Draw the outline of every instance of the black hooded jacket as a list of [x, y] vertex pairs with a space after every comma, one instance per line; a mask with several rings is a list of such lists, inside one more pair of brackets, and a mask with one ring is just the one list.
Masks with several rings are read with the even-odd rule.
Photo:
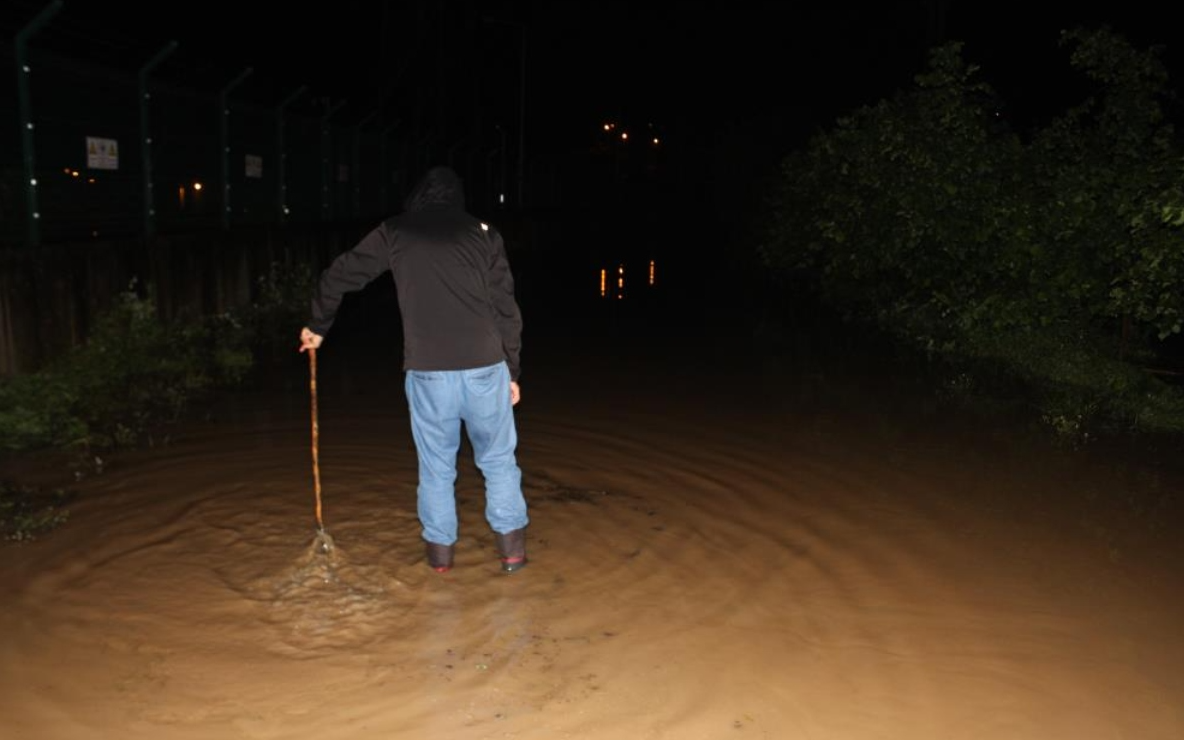
[[314, 332], [324, 336], [331, 327], [344, 294], [360, 289], [389, 269], [394, 277], [403, 328], [405, 370], [459, 370], [485, 366], [506, 360], [513, 380], [518, 380], [522, 321], [514, 293], [514, 282], [500, 233], [466, 212], [462, 181], [451, 168], [437, 167], [430, 170], [404, 201], [404, 212], [383, 222], [350, 250], [338, 256], [320, 277], [308, 326]]

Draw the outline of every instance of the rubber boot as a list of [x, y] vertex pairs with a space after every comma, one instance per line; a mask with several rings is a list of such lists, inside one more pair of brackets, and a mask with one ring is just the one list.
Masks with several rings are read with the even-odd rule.
[[454, 547], [451, 545], [443, 545], [426, 541], [426, 548], [427, 560], [430, 567], [438, 573], [443, 573], [449, 571], [453, 565], [453, 553]]
[[521, 528], [503, 534], [494, 532], [502, 570], [505, 572], [513, 572], [525, 566], [527, 562], [525, 543], [525, 529]]

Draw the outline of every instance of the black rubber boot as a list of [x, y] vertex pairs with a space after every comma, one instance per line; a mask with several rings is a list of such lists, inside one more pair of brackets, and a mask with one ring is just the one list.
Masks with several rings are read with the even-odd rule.
[[437, 572], [442, 573], [449, 571], [453, 565], [453, 551], [454, 549], [452, 545], [443, 545], [426, 541], [426, 546], [427, 560], [430, 567]]
[[525, 530], [521, 528], [503, 534], [494, 532], [502, 570], [505, 572], [513, 572], [523, 567], [527, 564], [525, 545]]

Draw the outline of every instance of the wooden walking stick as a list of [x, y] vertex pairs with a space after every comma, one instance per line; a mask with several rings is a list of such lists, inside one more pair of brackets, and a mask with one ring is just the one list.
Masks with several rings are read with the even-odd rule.
[[333, 548], [333, 542], [324, 528], [322, 512], [322, 493], [319, 468], [319, 435], [317, 397], [316, 364], [316, 348], [309, 348], [311, 412], [312, 446], [312, 454], [315, 500], [315, 514], [317, 525], [317, 536], [314, 546], [318, 553], [329, 553]]

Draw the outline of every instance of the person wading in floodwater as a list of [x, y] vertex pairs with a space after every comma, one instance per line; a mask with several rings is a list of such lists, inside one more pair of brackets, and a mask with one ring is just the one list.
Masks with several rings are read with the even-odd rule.
[[321, 275], [311, 305], [311, 317], [300, 333], [300, 351], [319, 348], [331, 327], [344, 295], [361, 289], [389, 269], [394, 277], [404, 337], [404, 384], [418, 459], [417, 507], [429, 565], [439, 573], [452, 568], [459, 526], [454, 488], [462, 422], [485, 480], [486, 518], [495, 535], [502, 571], [513, 572], [526, 565], [525, 529], [529, 522], [516, 456], [517, 434], [513, 408], [521, 398], [519, 383], [522, 319], [514, 293], [514, 282], [500, 232], [467, 212], [462, 181], [450, 167], [432, 167], [405, 200], [403, 212], [382, 222], [351, 249], [337, 257]]

